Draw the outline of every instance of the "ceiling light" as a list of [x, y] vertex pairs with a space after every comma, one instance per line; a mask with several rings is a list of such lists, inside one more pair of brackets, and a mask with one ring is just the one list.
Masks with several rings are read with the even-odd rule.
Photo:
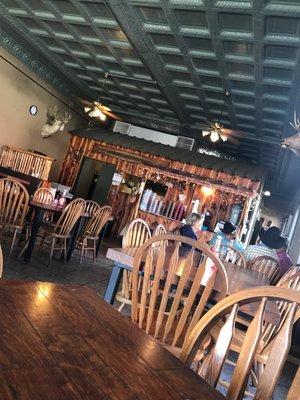
[[271, 196], [271, 192], [267, 190], [263, 192], [263, 195], [267, 197]]
[[214, 189], [210, 187], [205, 186], [201, 187], [201, 189], [202, 193], [206, 196], [210, 196], [214, 193]]
[[92, 109], [89, 107], [84, 107], [84, 111], [87, 113]]
[[210, 134], [212, 132], [208, 131], [202, 131], [202, 136], [204, 137]]
[[101, 121], [105, 121], [107, 117], [106, 116], [103, 112], [99, 110], [101, 114], [99, 114], [99, 117]]
[[213, 130], [210, 134], [210, 140], [213, 142], [217, 142], [219, 139], [219, 134], [218, 132]]
[[226, 142], [228, 140], [227, 136], [220, 134], [220, 136], [223, 142]]

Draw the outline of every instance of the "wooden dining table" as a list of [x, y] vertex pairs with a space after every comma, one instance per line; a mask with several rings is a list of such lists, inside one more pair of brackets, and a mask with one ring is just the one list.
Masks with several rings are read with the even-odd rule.
[[[33, 200], [30, 202], [29, 219], [34, 214], [32, 222], [30, 233], [30, 237], [24, 255], [24, 263], [30, 262], [32, 254], [38, 234], [39, 229], [42, 224], [44, 216], [46, 212], [60, 213], [61, 214], [65, 207], [61, 207], [56, 204], [47, 204], [38, 202]], [[82, 218], [88, 218], [90, 214], [83, 213], [76, 223], [72, 231], [68, 246], [67, 254], [66, 259], [68, 261], [71, 259], [79, 232], [82, 225]]]
[[[114, 264], [106, 290], [103, 298], [110, 304], [114, 303], [116, 294], [119, 287], [124, 269], [132, 271], [133, 265], [133, 261], [137, 248], [109, 248], [107, 251], [106, 257], [114, 262]], [[244, 289], [260, 286], [269, 286], [270, 284], [268, 277], [263, 273], [246, 268], [239, 267], [233, 263], [222, 261], [226, 271], [228, 279], [228, 295], [238, 292]], [[280, 314], [275, 302], [268, 302], [264, 320], [277, 325], [280, 321]], [[241, 307], [241, 310], [251, 317], [256, 313], [258, 303], [251, 303]], [[221, 275], [217, 273], [213, 291], [218, 292], [222, 286], [220, 281]], [[169, 246], [171, 253], [172, 251], [172, 246]], [[170, 259], [170, 257], [166, 257], [166, 259]]]
[[0, 279], [0, 400], [77, 400], [81, 399], [90, 400], [201, 400], [224, 400], [223, 396], [157, 342], [103, 300], [89, 288], [80, 286], [69, 286], [43, 282], [16, 281]]

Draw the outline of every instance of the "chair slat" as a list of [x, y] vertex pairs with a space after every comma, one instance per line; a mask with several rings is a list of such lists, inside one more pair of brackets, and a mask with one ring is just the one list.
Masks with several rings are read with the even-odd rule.
[[246, 333], [242, 347], [230, 384], [227, 394], [228, 397], [233, 400], [237, 400], [242, 399], [244, 391], [246, 387], [247, 381], [260, 340], [263, 328], [263, 319], [266, 307], [267, 302], [267, 298], [264, 297], [261, 302], [258, 310]]

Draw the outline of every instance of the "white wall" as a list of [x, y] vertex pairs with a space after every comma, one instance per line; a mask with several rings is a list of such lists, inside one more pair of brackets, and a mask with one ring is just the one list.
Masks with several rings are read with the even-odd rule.
[[[51, 180], [56, 180], [66, 151], [69, 138], [67, 131], [73, 129], [86, 127], [86, 120], [82, 118], [76, 113], [72, 113], [72, 118], [65, 128], [65, 132], [58, 133], [47, 139], [43, 139], [40, 134], [42, 126], [46, 121], [46, 112], [49, 105], [58, 105], [61, 112], [65, 112], [68, 108], [41, 87], [4, 60], [0, 56], [0, 145], [11, 145], [26, 150], [30, 149], [40, 151], [56, 159], [50, 177]], [[0, 53], [4, 58], [8, 60], [60, 99], [68, 103], [66, 99], [20, 63], [20, 62], [3, 49], [0, 49]], [[38, 113], [34, 116], [30, 115], [29, 110], [30, 105], [36, 105], [38, 108]]]

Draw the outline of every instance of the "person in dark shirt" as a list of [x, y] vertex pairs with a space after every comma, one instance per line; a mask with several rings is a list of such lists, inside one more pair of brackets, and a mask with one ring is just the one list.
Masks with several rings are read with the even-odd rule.
[[198, 239], [196, 232], [200, 230], [203, 221], [203, 217], [200, 214], [196, 213], [191, 213], [186, 219], [186, 224], [180, 227], [180, 234], [182, 235], [190, 238], [197, 241]]

